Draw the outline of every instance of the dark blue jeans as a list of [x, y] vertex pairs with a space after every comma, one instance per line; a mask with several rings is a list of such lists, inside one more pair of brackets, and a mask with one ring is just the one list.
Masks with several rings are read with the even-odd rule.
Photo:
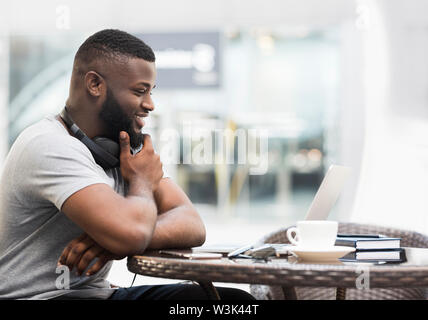
[[[127, 288], [118, 288], [109, 299], [116, 300], [209, 300], [209, 297], [204, 290], [198, 284], [180, 284], [156, 285], [146, 285]], [[239, 289], [222, 287], [216, 287], [221, 300], [255, 300], [254, 297], [245, 291]]]

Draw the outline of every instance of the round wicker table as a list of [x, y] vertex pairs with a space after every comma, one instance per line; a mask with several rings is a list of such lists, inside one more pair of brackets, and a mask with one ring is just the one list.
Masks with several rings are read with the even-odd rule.
[[127, 265], [129, 271], [146, 276], [197, 281], [207, 291], [212, 298], [219, 298], [212, 282], [221, 282], [259, 284], [281, 286], [286, 299], [292, 299], [296, 297], [293, 287], [337, 287], [336, 299], [345, 299], [346, 288], [356, 288], [364, 290], [368, 286], [372, 288], [391, 288], [428, 287], [428, 249], [416, 248], [405, 248], [407, 261], [402, 263], [385, 264], [346, 262], [336, 261], [325, 263], [312, 263], [302, 262], [293, 257], [286, 257], [272, 258], [267, 261], [250, 259], [229, 259], [224, 257], [220, 259], [194, 260], [173, 257], [163, 256], [156, 251], [146, 251], [143, 255], [129, 256]]

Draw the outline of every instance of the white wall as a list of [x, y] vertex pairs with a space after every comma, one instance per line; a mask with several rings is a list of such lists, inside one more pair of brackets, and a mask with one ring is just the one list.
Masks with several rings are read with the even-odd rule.
[[23, 0], [16, 0], [8, 3], [1, 2], [1, 10], [6, 9], [10, 30], [15, 33], [49, 33], [58, 31], [58, 20], [65, 21], [60, 16], [69, 11], [70, 16], [68, 20], [71, 30], [78, 31], [91, 32], [100, 28], [108, 27], [123, 28], [129, 32], [145, 30], [150, 31], [172, 30], [213, 29], [228, 27], [234, 27], [286, 25], [309, 25], [313, 27], [332, 24], [340, 21], [345, 17], [353, 14], [353, 0], [253, 0], [221, 0], [211, 1], [189, 0], [174, 1], [168, 0], [125, 0], [121, 1], [109, 0], [96, 1], [76, 0], [45, 0], [41, 1]]
[[427, 2], [423, 0], [402, 1], [395, 0], [360, 1], [370, 12], [371, 24], [363, 37], [365, 97], [365, 138], [362, 171], [352, 219], [356, 221], [399, 227], [428, 233], [428, 198], [426, 194], [428, 189], [428, 40], [428, 29]]
[[[7, 36], [7, 32], [2, 31], [5, 33], [0, 33], [0, 165], [3, 159], [5, 158], [9, 148], [8, 143], [8, 138], [7, 134], [8, 130], [8, 106], [9, 84], [9, 40]], [[1, 166], [0, 169], [1, 172]]]
[[358, 24], [358, 15], [356, 14], [354, 19], [351, 19], [342, 25], [340, 35], [341, 48], [340, 53], [341, 60], [340, 65], [339, 94], [338, 126], [340, 134], [338, 143], [336, 147], [338, 150], [337, 163], [348, 166], [352, 168], [351, 175], [342, 193], [336, 206], [337, 219], [341, 221], [348, 221], [351, 217], [353, 205], [361, 171], [361, 163], [363, 156], [365, 124], [365, 114], [364, 93], [363, 70], [364, 63], [362, 50], [363, 46], [362, 40], [364, 31]]

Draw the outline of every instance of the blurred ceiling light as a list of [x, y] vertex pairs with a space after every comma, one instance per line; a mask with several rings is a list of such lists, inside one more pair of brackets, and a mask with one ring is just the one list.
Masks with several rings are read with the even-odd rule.
[[322, 157], [322, 152], [320, 150], [316, 149], [311, 149], [307, 154], [309, 161], [314, 162], [320, 162]]
[[254, 28], [250, 30], [250, 32], [251, 36], [255, 37], [257, 42], [258, 47], [265, 53], [270, 53], [274, 50], [275, 40], [270, 29], [259, 27], [258, 28]]
[[273, 36], [270, 34], [266, 34], [258, 36], [257, 41], [257, 43], [259, 47], [263, 52], [270, 53], [274, 50], [275, 42]]
[[237, 28], [231, 28], [226, 30], [225, 29], [224, 35], [229, 39], [238, 39], [240, 36], [241, 35], [239, 29]]
[[300, 153], [294, 155], [293, 160], [293, 164], [296, 168], [300, 168], [301, 169], [305, 167], [307, 163], [307, 158], [304, 154]]

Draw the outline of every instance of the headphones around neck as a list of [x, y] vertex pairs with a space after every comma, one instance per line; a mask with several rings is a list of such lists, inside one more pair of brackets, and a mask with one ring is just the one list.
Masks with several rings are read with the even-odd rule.
[[103, 137], [95, 137], [91, 139], [76, 125], [68, 113], [66, 107], [64, 107], [60, 114], [61, 117], [68, 128], [76, 138], [80, 140], [84, 144], [88, 147], [96, 162], [98, 164], [105, 170], [121, 166], [120, 165], [119, 158], [120, 152], [120, 148], [118, 143], [110, 139]]

